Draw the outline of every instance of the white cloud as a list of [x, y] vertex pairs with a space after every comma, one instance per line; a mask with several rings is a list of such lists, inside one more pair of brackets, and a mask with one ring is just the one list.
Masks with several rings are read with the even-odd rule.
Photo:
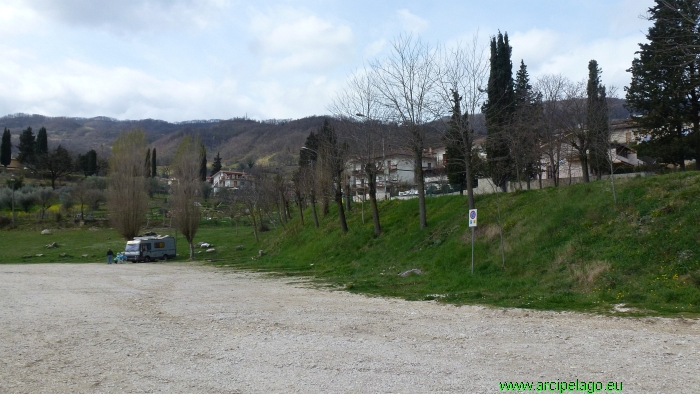
[[415, 33], [419, 33], [423, 31], [428, 27], [429, 23], [428, 21], [412, 13], [406, 9], [400, 9], [397, 13], [402, 26], [403, 30]]
[[51, 64], [31, 66], [14, 60], [6, 60], [0, 70], [0, 113], [37, 113], [52, 116], [91, 116], [104, 115], [125, 119], [156, 118], [170, 120], [186, 120], [194, 118], [229, 118], [243, 113], [253, 101], [239, 92], [237, 81], [229, 79], [215, 81], [208, 78], [186, 81], [158, 78], [138, 70], [125, 67], [114, 67], [106, 68], [71, 60], [66, 60]]
[[603, 83], [609, 87], [616, 86], [620, 95], [622, 87], [629, 84], [631, 75], [625, 71], [630, 67], [634, 57], [634, 53], [638, 48], [639, 37], [631, 36], [614, 39], [605, 39], [597, 40], [587, 45], [580, 45], [574, 50], [570, 50], [564, 53], [556, 54], [546, 61], [540, 64], [537, 71], [538, 74], [553, 73], [561, 73], [575, 80], [585, 80], [588, 76], [588, 61], [595, 59], [603, 71], [602, 78]]
[[159, 32], [163, 30], [199, 28], [204, 28], [218, 20], [222, 10], [228, 7], [228, 0], [121, 0], [117, 1], [111, 0], [24, 0], [24, 5], [43, 17], [50, 20], [54, 20], [72, 26], [83, 26], [102, 29], [119, 34], [142, 31]]
[[19, 35], [26, 34], [27, 29], [33, 29], [37, 27], [39, 19], [40, 19], [36, 11], [30, 7], [28, 7], [19, 0], [7, 0], [0, 4], [0, 35], [7, 37], [11, 35]]
[[566, 37], [555, 31], [534, 29], [525, 32], [517, 32], [512, 36], [511, 43], [513, 50], [512, 60], [515, 74], [522, 58], [527, 66], [532, 80], [544, 74], [562, 74], [576, 81], [587, 79], [588, 73], [587, 65], [590, 60], [595, 59], [603, 71], [602, 79], [604, 84], [608, 86], [616, 86], [620, 95], [622, 87], [629, 84], [631, 75], [625, 71], [630, 67], [639, 43], [644, 37], [641, 33], [619, 37], [600, 39], [589, 42], [579, 42], [570, 37]]
[[512, 59], [514, 64], [519, 64], [522, 58], [527, 65], [534, 64], [539, 64], [545, 61], [560, 48], [561, 44], [560, 36], [557, 32], [550, 30], [533, 29], [526, 32], [517, 32], [508, 38], [513, 49]]
[[255, 12], [251, 20], [250, 29], [255, 37], [249, 45], [254, 54], [262, 56], [262, 73], [269, 73], [283, 71], [320, 71], [327, 70], [352, 58], [354, 51], [354, 37], [351, 28], [346, 25], [335, 23], [308, 13], [299, 11], [289, 8], [279, 8], [265, 14]]

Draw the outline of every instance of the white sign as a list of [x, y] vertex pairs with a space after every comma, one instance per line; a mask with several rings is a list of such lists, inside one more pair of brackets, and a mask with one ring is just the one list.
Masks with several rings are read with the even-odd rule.
[[473, 209], [469, 210], [469, 227], [476, 227], [477, 225], [477, 209]]

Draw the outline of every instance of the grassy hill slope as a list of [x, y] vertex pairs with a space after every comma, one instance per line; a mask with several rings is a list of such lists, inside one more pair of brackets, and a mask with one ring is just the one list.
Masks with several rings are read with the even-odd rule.
[[[381, 202], [380, 209], [384, 235], [373, 236], [370, 214], [366, 204], [364, 225], [358, 203], [349, 217], [350, 234], [342, 235], [333, 210], [322, 222], [321, 228], [315, 229], [309, 216], [304, 227], [295, 219], [281, 235], [268, 237], [264, 248], [270, 253], [257, 260], [250, 260], [250, 251], [231, 254], [235, 266], [280, 272], [292, 275], [308, 275], [355, 292], [417, 299], [436, 299], [453, 303], [475, 303], [532, 308], [585, 310], [607, 312], [618, 303], [633, 308], [631, 313], [694, 314], [700, 311], [700, 200], [700, 174], [695, 172], [625, 180], [616, 185], [618, 201], [615, 205], [609, 181], [547, 189], [476, 197], [480, 225], [476, 230], [475, 271], [471, 274], [471, 234], [467, 224], [466, 196], [435, 197], [427, 200], [429, 228], [421, 231], [418, 227], [417, 200]], [[498, 214], [499, 198], [504, 232], [505, 267], [501, 260]], [[424, 273], [402, 277], [397, 274], [416, 267]]]

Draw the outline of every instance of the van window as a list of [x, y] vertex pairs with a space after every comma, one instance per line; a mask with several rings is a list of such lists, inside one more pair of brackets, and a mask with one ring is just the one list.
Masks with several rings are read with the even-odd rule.
[[138, 244], [127, 244], [125, 250], [125, 252], [137, 252], [139, 251]]
[[163, 242], [156, 242], [155, 244], [155, 248], [165, 248], [165, 243]]

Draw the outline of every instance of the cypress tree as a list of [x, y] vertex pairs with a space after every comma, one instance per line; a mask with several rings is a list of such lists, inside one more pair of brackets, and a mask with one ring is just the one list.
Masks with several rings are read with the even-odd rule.
[[154, 147], [152, 151], [151, 160], [151, 177], [157, 177], [157, 161], [156, 148]]
[[37, 155], [44, 155], [48, 153], [47, 131], [45, 127], [41, 127], [39, 131], [36, 138], [36, 149], [35, 151]]
[[87, 152], [86, 157], [86, 176], [90, 176], [98, 174], [97, 173], [97, 157], [96, 152], [95, 150], [91, 150]]
[[609, 151], [610, 147], [609, 143], [610, 135], [608, 120], [608, 113], [606, 93], [606, 88], [601, 84], [600, 77], [601, 71], [596, 60], [589, 61], [589, 77], [587, 87], [587, 131], [589, 138], [589, 160], [592, 170], [596, 173], [597, 179], [600, 180], [603, 172], [609, 172], [610, 164]]
[[7, 167], [11, 162], [11, 133], [8, 128], [4, 128], [3, 136], [2, 137], [2, 141], [0, 145], [0, 165]]
[[147, 148], [146, 158], [145, 161], [145, 165], [144, 165], [146, 177], [150, 177], [151, 175], [151, 150]]
[[492, 38], [491, 43], [490, 71], [487, 89], [487, 100], [481, 109], [485, 114], [487, 133], [486, 149], [488, 157], [490, 170], [493, 181], [505, 191], [506, 187], [506, 181], [512, 177], [512, 161], [508, 144], [508, 131], [514, 110], [514, 94], [511, 56], [512, 48], [510, 47], [507, 33], [504, 35], [499, 32], [497, 36]]
[[18, 148], [19, 152], [17, 158], [20, 163], [27, 164], [32, 162], [34, 158], [35, 154], [36, 143], [34, 134], [31, 127], [29, 127], [21, 132]]
[[446, 170], [449, 183], [453, 185], [458, 185], [460, 194], [463, 194], [464, 186], [466, 182], [466, 169], [465, 165], [466, 159], [462, 148], [465, 144], [464, 135], [461, 128], [468, 128], [468, 121], [467, 117], [462, 115], [461, 110], [461, 102], [462, 98], [457, 91], [452, 90], [452, 101], [453, 105], [451, 117], [445, 137], [446, 147]]
[[221, 159], [218, 151], [217, 154], [213, 162], [211, 172], [212, 176], [221, 170], [222, 166]]
[[201, 145], [200, 154], [200, 158], [201, 162], [200, 167], [200, 179], [202, 182], [206, 181], [207, 173], [207, 166], [206, 149], [205, 145]]

